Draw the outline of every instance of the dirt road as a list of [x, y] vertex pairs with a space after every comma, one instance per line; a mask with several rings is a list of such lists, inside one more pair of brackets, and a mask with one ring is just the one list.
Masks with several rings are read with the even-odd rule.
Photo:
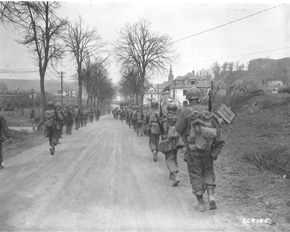
[[173, 188], [165, 164], [164, 155], [160, 154], [157, 162], [153, 162], [148, 146], [148, 137], [139, 137], [124, 123], [114, 120], [111, 115], [102, 117], [100, 121], [89, 124], [78, 131], [74, 130], [72, 136], [64, 136], [57, 148], [54, 156], [49, 155], [48, 142], [4, 161], [5, 169], [0, 171], [0, 230], [45, 231], [69, 231], [73, 230], [80, 231], [90, 230], [95, 231], [246, 231], [248, 225], [244, 225], [236, 216], [231, 214], [218, 202], [219, 209], [211, 212], [199, 213], [194, 208], [196, 201], [191, 192], [187, 170], [181, 156], [179, 158], [181, 183], [179, 187]]

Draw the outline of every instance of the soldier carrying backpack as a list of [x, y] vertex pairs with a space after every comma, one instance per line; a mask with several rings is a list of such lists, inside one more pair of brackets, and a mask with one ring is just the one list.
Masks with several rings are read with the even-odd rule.
[[138, 107], [137, 105], [136, 110], [136, 111], [134, 115], [135, 126], [135, 130], [138, 136], [142, 136], [142, 128], [143, 120], [144, 116], [139, 105]]
[[144, 117], [143, 124], [143, 128], [145, 129], [145, 133], [148, 134], [149, 140], [149, 146], [152, 153], [154, 162], [156, 162], [157, 161], [158, 147], [161, 131], [162, 129], [159, 124], [161, 124], [160, 121], [160, 112], [158, 106], [158, 101], [154, 100], [152, 100], [151, 104], [151, 108], [146, 114]]
[[49, 101], [48, 104], [48, 108], [45, 112], [45, 117], [44, 128], [45, 136], [49, 138], [50, 149], [51, 155], [54, 155], [55, 149], [56, 144], [57, 146], [58, 136], [56, 125], [56, 117], [57, 117], [55, 108], [54, 107], [54, 103], [53, 101]]
[[214, 210], [217, 208], [214, 196], [214, 190], [216, 186], [215, 179], [215, 175], [213, 167], [213, 162], [221, 151], [223, 147], [224, 142], [220, 137], [221, 124], [218, 117], [214, 113], [207, 111], [207, 108], [199, 103], [201, 96], [200, 89], [193, 87], [187, 91], [186, 97], [189, 102], [189, 106], [184, 108], [181, 112], [175, 125], [176, 131], [182, 134], [186, 138], [187, 149], [186, 153], [187, 157], [188, 170], [193, 191], [198, 201], [197, 209], [201, 212], [205, 212], [205, 205], [203, 195], [207, 190], [209, 204], [209, 210]]
[[177, 120], [177, 105], [174, 103], [169, 103], [166, 108], [167, 114], [162, 117], [161, 119], [162, 125], [164, 132], [162, 135], [162, 139], [159, 144], [158, 147], [159, 151], [163, 152], [165, 154], [166, 164], [170, 174], [169, 177], [173, 182], [172, 181], [172, 186], [178, 186], [178, 185], [180, 181], [177, 176], [178, 171], [179, 172], [178, 168], [177, 159], [177, 152], [179, 148], [177, 144], [178, 139], [180, 139], [180, 135], [177, 131], [176, 133], [175, 124]]

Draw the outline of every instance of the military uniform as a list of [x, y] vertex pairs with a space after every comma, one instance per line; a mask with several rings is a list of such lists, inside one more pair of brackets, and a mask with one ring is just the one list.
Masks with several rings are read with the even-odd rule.
[[[190, 182], [192, 186], [193, 192], [195, 194], [198, 201], [197, 209], [202, 212], [206, 211], [203, 198], [203, 195], [207, 189], [209, 200], [209, 204], [210, 210], [216, 209], [216, 204], [213, 195], [214, 188], [216, 187], [214, 170], [213, 161], [210, 150], [201, 150], [197, 148], [196, 141], [192, 141], [190, 137], [191, 130], [191, 126], [190, 122], [189, 115], [195, 111], [199, 113], [207, 110], [208, 108], [198, 103], [198, 101], [200, 98], [200, 93], [198, 89], [193, 87], [187, 91], [187, 97], [189, 100], [189, 106], [182, 109], [175, 126], [177, 132], [181, 133], [186, 138], [187, 146], [186, 156], [187, 158], [188, 170], [190, 178]], [[222, 144], [221, 142], [218, 149], [221, 149]]]
[[71, 107], [69, 107], [67, 106], [64, 112], [64, 116], [66, 128], [66, 133], [67, 135], [71, 135], [72, 134], [72, 130], [73, 122], [74, 119]]
[[160, 114], [157, 101], [152, 101], [151, 104], [151, 108], [146, 114], [144, 117], [143, 124], [144, 128], [147, 125], [149, 125], [150, 129], [148, 134], [149, 140], [149, 146], [151, 151], [153, 155], [153, 159], [155, 162], [157, 161], [158, 147], [161, 131], [160, 132], [160, 127], [158, 123], [158, 120], [160, 120]]
[[44, 125], [46, 138], [47, 137], [49, 138], [49, 142], [51, 155], [53, 155], [55, 151], [55, 147], [57, 144], [58, 138], [58, 134], [56, 126], [56, 121], [57, 113], [54, 107], [54, 104], [51, 100], [48, 104], [48, 108], [45, 112], [45, 120]]
[[80, 121], [79, 108], [77, 104], [76, 107], [74, 109], [74, 113], [75, 125], [75, 129], [78, 130], [80, 126]]
[[100, 111], [98, 107], [97, 107], [95, 111], [95, 117], [96, 121], [99, 121], [101, 112]]
[[10, 130], [8, 128], [7, 123], [4, 117], [2, 116], [0, 116], [0, 169], [5, 168], [2, 165], [3, 160], [2, 145], [3, 141], [5, 140], [4, 137], [7, 137], [10, 141], [11, 143], [11, 138], [12, 134]]
[[176, 142], [178, 138], [180, 135], [176, 132], [175, 128], [175, 124], [177, 119], [177, 105], [175, 104], [169, 104], [166, 108], [167, 114], [162, 117], [161, 120], [164, 133], [162, 136], [162, 140], [168, 144], [167, 146], [171, 147], [172, 148], [167, 151], [163, 152], [165, 154], [166, 164], [167, 167], [170, 173], [169, 178], [174, 181], [172, 183], [173, 187], [178, 185], [180, 181], [177, 177], [177, 173], [179, 172], [177, 162], [177, 153], [178, 149], [176, 146]]
[[140, 108], [141, 107], [137, 107], [137, 109], [134, 116], [135, 120], [135, 130], [138, 136], [142, 136], [143, 134], [142, 130], [143, 120], [144, 116]]

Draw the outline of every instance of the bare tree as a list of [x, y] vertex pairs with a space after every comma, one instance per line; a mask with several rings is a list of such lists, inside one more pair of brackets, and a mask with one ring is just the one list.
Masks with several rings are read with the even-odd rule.
[[119, 82], [120, 92], [123, 96], [127, 97], [130, 96], [130, 98], [134, 98], [135, 100], [135, 104], [139, 105], [139, 99], [138, 95], [140, 94], [140, 86], [141, 88], [140, 81], [141, 81], [140, 78], [138, 71], [132, 67], [128, 67], [123, 71], [121, 80]]
[[214, 77], [215, 78], [219, 75], [221, 71], [221, 67], [218, 62], [215, 62], [211, 67], [212, 72]]
[[84, 63], [87, 58], [95, 55], [99, 52], [103, 52], [103, 47], [104, 49], [105, 44], [101, 42], [101, 36], [97, 34], [97, 30], [94, 28], [90, 30], [88, 26], [86, 28], [83, 24], [82, 19], [83, 18], [79, 17], [78, 21], [73, 24], [68, 25], [67, 31], [67, 35], [65, 37], [66, 46], [68, 51], [72, 54], [77, 66], [77, 74], [79, 90], [78, 93], [78, 104], [82, 106], [82, 90], [83, 78], [82, 71], [85, 67], [84, 68]]
[[[44, 112], [46, 108], [46, 101], [44, 81], [47, 68], [48, 68], [49, 63], [52, 65], [61, 60], [64, 53], [63, 47], [60, 38], [67, 23], [67, 19], [61, 19], [56, 15], [56, 11], [61, 5], [57, 2], [1, 2], [0, 15], [2, 22], [8, 22], [13, 23], [16, 28], [22, 35], [22, 39], [16, 40], [21, 44], [25, 45], [34, 54], [36, 63], [37, 63], [39, 69], [42, 111]], [[39, 125], [39, 129], [43, 122], [43, 118]]]
[[115, 53], [117, 61], [121, 66], [122, 68], [130, 66], [134, 66], [138, 71], [140, 78], [140, 98], [141, 104], [143, 104], [144, 90], [144, 85], [146, 76], [149, 72], [153, 73], [162, 71], [166, 70], [166, 66], [168, 66], [173, 58], [171, 48], [172, 43], [170, 37], [166, 35], [161, 35], [157, 32], [152, 32], [150, 29], [150, 23], [143, 19], [138, 22], [133, 24], [128, 24], [121, 30], [119, 39], [117, 41], [115, 47]]

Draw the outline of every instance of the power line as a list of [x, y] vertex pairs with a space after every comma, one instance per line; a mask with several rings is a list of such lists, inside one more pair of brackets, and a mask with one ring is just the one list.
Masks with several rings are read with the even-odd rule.
[[206, 60], [198, 61], [194, 62], [182, 63], [177, 64], [177, 65], [190, 64], [201, 63], [205, 62], [214, 61], [226, 59], [232, 58], [245, 56], [257, 54], [268, 52], [276, 51], [280, 50], [289, 49], [290, 47], [290, 46], [288, 47], [279, 48], [275, 49], [267, 50], [251, 53], [243, 54], [232, 56], [219, 58]]
[[180, 39], [178, 39], [172, 42], [173, 43], [175, 43], [192, 37], [208, 32], [225, 26], [231, 24], [251, 17], [265, 12], [281, 6], [286, 4], [284, 2], [283, 4], [277, 5], [273, 7], [265, 9], [261, 11], [259, 11], [257, 12], [246, 16], [224, 24], [208, 29], [204, 31], [199, 32], [192, 35], [190, 35]]

